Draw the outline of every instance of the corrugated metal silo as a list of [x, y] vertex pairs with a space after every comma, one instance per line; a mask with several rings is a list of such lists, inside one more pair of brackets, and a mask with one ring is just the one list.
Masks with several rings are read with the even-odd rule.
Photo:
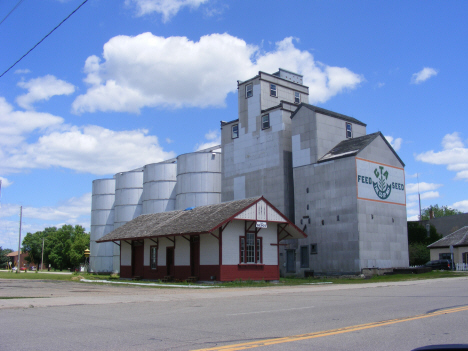
[[[132, 171], [117, 173], [115, 176], [116, 181], [115, 190], [115, 206], [114, 229], [118, 228], [128, 222], [142, 214], [143, 173], [143, 167]], [[120, 247], [114, 244], [114, 272], [120, 272]]]
[[208, 152], [196, 152], [181, 155], [177, 157], [177, 173], [176, 210], [181, 210], [186, 208], [219, 203], [221, 202], [221, 153], [217, 151], [213, 151], [209, 150]]
[[177, 168], [176, 160], [172, 159], [164, 162], [159, 163], [149, 164], [144, 167], [143, 188], [142, 214], [148, 214], [172, 211], [175, 209], [176, 196]]
[[115, 189], [115, 179], [98, 179], [93, 181], [92, 186], [91, 224], [90, 239], [90, 271], [100, 273], [108, 273], [113, 271], [113, 252], [115, 244], [111, 243], [96, 243], [96, 241], [113, 230], [114, 226], [114, 211]]

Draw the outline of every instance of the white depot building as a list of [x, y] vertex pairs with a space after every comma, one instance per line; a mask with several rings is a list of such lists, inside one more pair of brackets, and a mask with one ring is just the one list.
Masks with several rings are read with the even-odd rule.
[[96, 243], [101, 237], [140, 215], [176, 210], [259, 196], [263, 196], [307, 234], [307, 238], [290, 240], [282, 235], [279, 266], [282, 275], [329, 274], [356, 274], [367, 268], [387, 268], [408, 266], [408, 252], [404, 171], [404, 164], [380, 132], [367, 134], [365, 124], [357, 119], [308, 104], [308, 87], [304, 86], [301, 75], [282, 69], [273, 74], [261, 72], [249, 80], [238, 83], [238, 119], [221, 123], [221, 146], [179, 156], [175, 159], [145, 166], [140, 169], [116, 174], [113, 179], [100, 179], [93, 182], [91, 222], [91, 269], [95, 272], [119, 271], [119, 243]]

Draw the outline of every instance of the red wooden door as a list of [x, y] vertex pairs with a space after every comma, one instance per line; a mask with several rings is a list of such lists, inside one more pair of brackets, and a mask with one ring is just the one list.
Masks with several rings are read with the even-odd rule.
[[141, 244], [135, 244], [135, 242], [132, 246], [132, 276], [134, 277], [136, 276], [143, 277], [143, 273], [144, 271], [143, 266], [144, 246]]
[[174, 247], [166, 247], [166, 267], [167, 271], [166, 275], [168, 275], [169, 276], [174, 274]]
[[198, 277], [199, 277], [200, 261], [200, 245], [199, 236], [193, 236], [191, 237], [190, 248], [190, 254], [191, 272], [191, 276]]

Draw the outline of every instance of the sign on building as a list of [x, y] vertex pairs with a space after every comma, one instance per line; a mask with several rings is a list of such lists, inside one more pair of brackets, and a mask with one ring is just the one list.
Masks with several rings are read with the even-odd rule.
[[256, 227], [259, 228], [267, 228], [267, 222], [259, 221], [256, 222]]
[[405, 182], [404, 169], [370, 161], [356, 158], [356, 166], [357, 172], [356, 176], [357, 188], [357, 195], [358, 199], [391, 203], [401, 205], [406, 205]]

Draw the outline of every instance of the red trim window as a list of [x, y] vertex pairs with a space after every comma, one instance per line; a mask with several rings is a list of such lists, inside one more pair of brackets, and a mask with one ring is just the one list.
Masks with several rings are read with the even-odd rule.
[[249, 222], [245, 221], [245, 236], [241, 236], [239, 239], [239, 262], [242, 263], [253, 264], [257, 264], [262, 263], [263, 259], [263, 252], [262, 238], [258, 236], [258, 230], [255, 226], [255, 222]]
[[150, 246], [150, 267], [152, 270], [156, 270], [157, 268], [157, 256], [158, 246]]

